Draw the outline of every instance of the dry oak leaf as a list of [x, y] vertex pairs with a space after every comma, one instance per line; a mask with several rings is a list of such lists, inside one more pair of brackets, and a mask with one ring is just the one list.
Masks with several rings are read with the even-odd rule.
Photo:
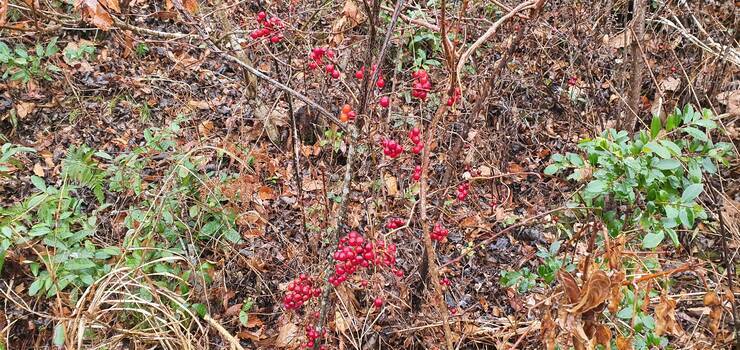
[[104, 6], [108, 4], [106, 0], [81, 0], [76, 4], [81, 10], [83, 17], [88, 18], [90, 22], [98, 28], [105, 31], [109, 30], [114, 20]]
[[659, 336], [665, 334], [669, 334], [677, 336], [681, 335], [683, 331], [681, 327], [676, 320], [676, 313], [675, 309], [676, 305], [676, 301], [663, 295], [661, 297], [661, 301], [655, 308], [655, 315], [656, 321], [655, 330], [655, 334]]
[[16, 112], [18, 117], [20, 118], [24, 118], [34, 111], [35, 105], [33, 102], [21, 102], [16, 105]]
[[609, 295], [610, 291], [611, 281], [604, 271], [600, 270], [596, 270], [589, 278], [580, 294], [580, 300], [577, 305], [576, 305], [568, 311], [576, 314], [584, 313], [595, 308], [604, 302]]

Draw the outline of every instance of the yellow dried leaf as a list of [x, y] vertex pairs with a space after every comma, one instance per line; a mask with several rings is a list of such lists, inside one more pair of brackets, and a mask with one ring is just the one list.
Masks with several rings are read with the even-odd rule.
[[393, 176], [389, 174], [384, 174], [383, 177], [384, 183], [389, 196], [393, 196], [394, 197], [399, 193], [398, 190], [397, 182], [396, 177]]
[[286, 323], [280, 327], [278, 335], [274, 342], [274, 346], [278, 348], [284, 348], [298, 343], [298, 333], [299, 327], [292, 323]]

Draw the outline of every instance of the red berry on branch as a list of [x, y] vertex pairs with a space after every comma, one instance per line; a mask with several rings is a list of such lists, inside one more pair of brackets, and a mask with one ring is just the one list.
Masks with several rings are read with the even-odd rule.
[[377, 309], [381, 308], [383, 304], [383, 299], [381, 297], [377, 297], [374, 301], [374, 307]]
[[388, 108], [390, 103], [390, 101], [388, 97], [386, 96], [382, 96], [379, 101], [379, 105], [384, 108]]

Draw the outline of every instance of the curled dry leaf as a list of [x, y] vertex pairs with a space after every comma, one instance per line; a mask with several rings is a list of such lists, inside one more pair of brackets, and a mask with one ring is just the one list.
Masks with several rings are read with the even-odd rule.
[[721, 302], [716, 292], [710, 291], [705, 294], [704, 299], [704, 305], [710, 308], [710, 311], [708, 319], [708, 328], [713, 334], [717, 334], [719, 327], [720, 320], [722, 312]]
[[625, 271], [618, 271], [611, 276], [611, 285], [610, 289], [608, 309], [611, 314], [616, 314], [618, 311], [620, 303], [622, 296], [621, 289], [622, 283], [625, 279]]
[[341, 16], [335, 21], [332, 27], [332, 31], [333, 35], [331, 41], [335, 44], [340, 44], [344, 39], [344, 35], [343, 33], [353, 28], [362, 22], [362, 16], [356, 4], [353, 0], [347, 0], [344, 5]]
[[602, 345], [607, 350], [611, 350], [611, 342], [612, 334], [608, 326], [602, 324], [594, 326], [594, 333], [592, 338], [594, 346], [598, 345]]
[[542, 319], [541, 328], [542, 340], [545, 345], [546, 350], [554, 350], [556, 347], [557, 327], [551, 316], [549, 308], [544, 311], [543, 321]]
[[568, 272], [561, 269], [558, 273], [558, 277], [563, 287], [568, 298], [570, 303], [575, 303], [579, 300], [580, 292], [580, 288], [577, 284], [574, 277]]
[[656, 335], [660, 336], [664, 334], [679, 335], [684, 332], [676, 320], [676, 314], [675, 309], [676, 305], [676, 301], [663, 295], [661, 297], [661, 301], [655, 308], [655, 317], [656, 321], [655, 330]]
[[595, 308], [604, 302], [607, 298], [609, 296], [611, 283], [609, 278], [603, 270], [596, 270], [589, 278], [586, 284], [580, 294], [580, 300], [577, 305], [570, 309], [569, 312], [580, 314], [584, 313]]

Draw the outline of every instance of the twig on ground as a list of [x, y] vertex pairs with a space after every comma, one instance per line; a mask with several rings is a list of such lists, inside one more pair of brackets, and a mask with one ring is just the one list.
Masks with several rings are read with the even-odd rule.
[[216, 329], [221, 336], [229, 343], [231, 349], [245, 350], [240, 344], [238, 340], [232, 335], [208, 314], [203, 315], [203, 319], [209, 323], [212, 327]]

